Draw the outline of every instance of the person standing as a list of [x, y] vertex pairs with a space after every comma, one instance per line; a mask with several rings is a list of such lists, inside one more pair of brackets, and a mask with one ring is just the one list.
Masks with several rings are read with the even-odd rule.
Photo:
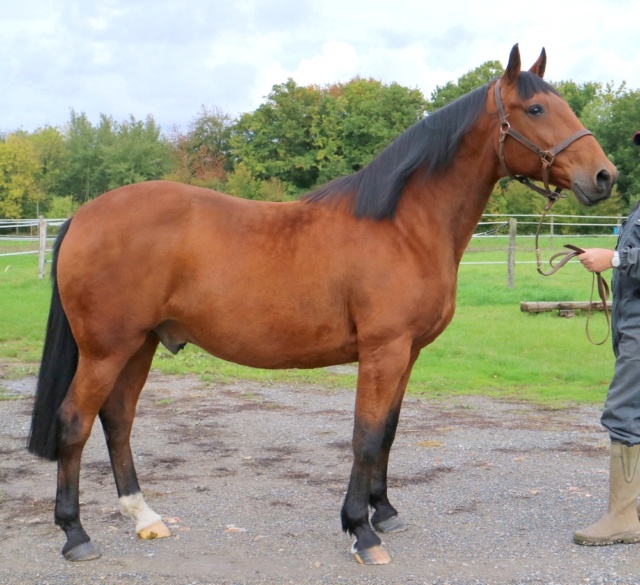
[[[596, 248], [587, 249], [577, 257], [589, 272], [602, 272], [612, 268], [612, 291], [613, 297], [611, 319], [613, 349], [615, 357], [615, 368], [600, 422], [608, 432], [611, 440], [610, 455], [609, 503], [607, 512], [596, 522], [584, 529], [574, 532], [574, 540], [577, 544], [593, 546], [640, 542], [640, 524], [637, 508], [637, 499], [640, 493], [640, 247], [640, 201], [632, 210], [623, 223], [615, 250]], [[640, 147], [640, 131], [633, 137], [633, 142]]]

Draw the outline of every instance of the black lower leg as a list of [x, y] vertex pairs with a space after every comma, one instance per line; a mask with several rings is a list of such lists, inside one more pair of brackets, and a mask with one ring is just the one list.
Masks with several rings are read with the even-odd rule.
[[355, 536], [357, 550], [363, 550], [381, 544], [381, 540], [374, 532], [369, 521], [369, 502], [371, 491], [373, 469], [379, 453], [385, 430], [381, 428], [376, 429], [368, 427], [368, 425], [355, 423], [353, 445], [354, 459], [349, 484], [342, 511], [342, 524], [343, 530]]
[[69, 560], [73, 561], [94, 559], [100, 556], [98, 549], [90, 542], [90, 538], [83, 528], [80, 521], [79, 500], [79, 472], [80, 452], [76, 449], [62, 449], [58, 467], [58, 483], [54, 516], [55, 523], [65, 532], [67, 540], [61, 552]]
[[368, 471], [361, 466], [354, 465], [348, 490], [346, 495], [341, 514], [343, 530], [356, 537], [356, 548], [359, 550], [367, 549], [381, 544], [381, 540], [372, 529], [369, 520], [369, 511], [367, 503], [367, 498], [370, 482], [370, 471]]
[[106, 440], [117, 490], [118, 497], [131, 495], [140, 492], [140, 488], [134, 465], [130, 446], [129, 437], [131, 425], [126, 422], [113, 422], [104, 412], [100, 412], [100, 416]]
[[369, 504], [374, 511], [371, 521], [374, 527], [375, 527], [393, 517], [397, 516], [398, 512], [391, 504], [388, 499], [388, 490], [387, 477], [389, 457], [391, 448], [394, 441], [399, 417], [399, 411], [390, 413], [386, 425], [382, 445], [372, 470], [371, 489], [369, 500]]
[[77, 489], [69, 487], [58, 488], [56, 500], [55, 513], [55, 523], [66, 533], [67, 541], [62, 550], [62, 554], [66, 555], [73, 549], [91, 540], [83, 528], [80, 521], [79, 512], [78, 493]]

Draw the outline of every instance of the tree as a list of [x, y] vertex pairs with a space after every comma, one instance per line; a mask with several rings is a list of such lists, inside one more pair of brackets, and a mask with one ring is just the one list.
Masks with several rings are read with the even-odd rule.
[[67, 148], [64, 141], [64, 137], [58, 129], [53, 127], [44, 127], [35, 131], [29, 138], [34, 146], [39, 158], [39, 170], [36, 176], [37, 183], [46, 200], [52, 197], [68, 195], [64, 189], [64, 179], [69, 160]]
[[300, 87], [290, 78], [286, 83], [274, 86], [265, 103], [258, 107], [255, 112], [242, 115], [232, 130], [230, 141], [235, 162], [243, 162], [249, 172], [258, 179], [266, 179], [274, 177], [298, 192], [309, 188], [315, 184], [318, 176], [318, 170], [315, 153], [314, 137], [316, 133], [318, 107], [322, 100], [322, 92], [314, 87]]
[[88, 119], [85, 113], [78, 114], [72, 109], [71, 118], [65, 131], [65, 143], [68, 150], [69, 159], [67, 171], [63, 181], [64, 189], [77, 202], [81, 204], [95, 197], [104, 190], [105, 184], [99, 184], [98, 176], [101, 164], [100, 153], [97, 147], [98, 138], [96, 130]]
[[0, 141], [0, 217], [9, 218], [22, 218], [26, 208], [31, 204], [36, 207], [35, 203], [41, 201], [42, 193], [37, 183], [36, 178], [39, 168], [38, 154], [28, 135], [23, 132], [17, 132], [9, 135], [5, 140]]
[[233, 128], [230, 141], [233, 160], [242, 162], [253, 177], [259, 180], [276, 178], [293, 194], [308, 190], [331, 179], [356, 171], [364, 166], [399, 134], [422, 117], [426, 102], [420, 91], [405, 88], [397, 84], [386, 85], [374, 80], [355, 79], [345, 84], [336, 84], [323, 88], [297, 86], [293, 80], [275, 87], [265, 102], [253, 114], [244, 114]]
[[246, 165], [242, 162], [237, 165], [233, 173], [229, 177], [226, 186], [227, 192], [231, 195], [247, 199], [256, 199], [260, 185]]
[[[323, 126], [323, 130], [332, 132], [335, 136], [335, 140], [340, 144], [345, 167], [348, 172], [354, 172], [365, 166], [399, 135], [423, 117], [427, 103], [419, 90], [406, 88], [396, 83], [388, 85], [372, 79], [354, 79], [344, 85], [333, 86], [327, 91], [330, 99], [333, 95], [341, 106], [338, 110], [339, 118], [329, 119]], [[328, 123], [329, 120], [337, 125], [334, 131]]]
[[558, 92], [567, 102], [578, 118], [581, 118], [588, 105], [598, 99], [598, 95], [602, 90], [602, 84], [594, 82], [588, 82], [581, 85], [569, 80], [552, 84]]
[[229, 160], [229, 138], [232, 125], [231, 117], [218, 108], [208, 109], [202, 105], [200, 112], [192, 121], [186, 134], [177, 129], [173, 130], [168, 140], [171, 146], [173, 161], [173, 167], [168, 178], [187, 183], [214, 188], [221, 188], [227, 178], [227, 174], [231, 169], [231, 164]]
[[68, 169], [64, 182], [65, 193], [72, 195], [76, 202], [83, 203], [111, 189], [124, 185], [151, 179], [159, 179], [170, 172], [172, 163], [169, 143], [161, 136], [161, 130], [151, 115], [143, 122], [132, 117], [120, 123], [114, 121], [111, 117], [101, 114], [98, 126], [94, 127], [84, 113], [79, 115], [72, 111], [71, 118], [66, 131], [65, 141], [68, 151]]
[[161, 138], [160, 128], [155, 122], [152, 116], [148, 116], [144, 122], [131, 116], [129, 120], [118, 123], [104, 117], [98, 129], [97, 144], [100, 156], [100, 175], [104, 177], [105, 186], [103, 190], [108, 190], [125, 185], [153, 179], [160, 179], [170, 170], [171, 160], [170, 148], [168, 142]]
[[73, 199], [71, 196], [55, 196], [50, 199], [47, 212], [45, 213], [45, 217], [58, 219], [71, 217], [77, 210], [79, 206]]

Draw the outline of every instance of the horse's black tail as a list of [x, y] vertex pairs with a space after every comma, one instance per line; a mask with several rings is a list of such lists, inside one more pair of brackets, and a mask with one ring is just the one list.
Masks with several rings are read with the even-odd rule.
[[62, 305], [57, 284], [57, 263], [60, 246], [68, 230], [71, 220], [68, 220], [61, 228], [53, 248], [53, 260], [51, 274], [53, 289], [42, 359], [38, 379], [30, 433], [28, 443], [28, 449], [31, 453], [50, 460], [57, 460], [58, 431], [57, 416], [58, 410], [69, 389], [77, 368], [78, 358], [78, 348]]

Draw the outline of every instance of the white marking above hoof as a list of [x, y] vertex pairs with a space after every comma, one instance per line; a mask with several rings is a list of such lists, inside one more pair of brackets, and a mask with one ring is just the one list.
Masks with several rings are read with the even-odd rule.
[[[123, 516], [131, 518], [136, 522], [136, 531], [139, 535], [146, 529], [159, 524], [164, 525], [164, 530], [156, 531], [157, 534], [162, 534], [167, 537], [168, 528], [162, 523], [161, 516], [155, 512], [147, 505], [141, 492], [132, 495], [120, 497], [119, 500], [120, 510]], [[163, 536], [155, 536], [156, 539]]]

